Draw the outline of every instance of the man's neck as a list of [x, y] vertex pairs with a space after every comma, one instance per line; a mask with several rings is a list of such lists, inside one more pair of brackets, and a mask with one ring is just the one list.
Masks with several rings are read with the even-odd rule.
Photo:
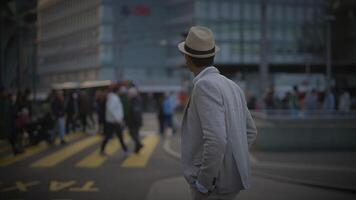
[[197, 68], [199, 67], [194, 67], [194, 69], [192, 71], [195, 77], [201, 72], [209, 66], [205, 66], [207, 67], [203, 67]]

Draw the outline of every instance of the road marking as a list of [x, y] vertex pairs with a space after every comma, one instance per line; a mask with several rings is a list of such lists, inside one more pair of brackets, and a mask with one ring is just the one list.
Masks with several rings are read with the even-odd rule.
[[101, 141], [101, 137], [99, 136], [93, 136], [86, 138], [75, 143], [65, 147], [37, 161], [32, 164], [31, 163], [31, 167], [52, 167], [60, 163], [77, 153], [92, 145], [93, 145]]
[[75, 181], [51, 181], [50, 183], [49, 190], [52, 192], [56, 192], [72, 186], [77, 182]]
[[12, 149], [8, 146], [4, 147], [6, 146], [2, 147], [0, 147], [0, 153], [6, 152], [11, 150]]
[[161, 138], [157, 135], [148, 135], [143, 141], [144, 146], [142, 149], [139, 154], [135, 154], [131, 155], [126, 159], [124, 161], [121, 166], [127, 168], [142, 168], [146, 166], [150, 157], [158, 143], [160, 139]]
[[97, 188], [92, 186], [94, 186], [94, 181], [88, 181], [81, 187], [70, 188], [69, 190], [73, 192], [97, 192], [100, 190]]
[[28, 149], [23, 153], [15, 156], [11, 155], [9, 155], [6, 157], [0, 160], [0, 166], [2, 167], [7, 166], [11, 164], [15, 163], [31, 156], [39, 153], [47, 149], [48, 149], [48, 145], [45, 143], [41, 143], [37, 145]]
[[[46, 142], [41, 142], [39, 144], [26, 149], [24, 153], [14, 156], [10, 154], [5, 157], [0, 159], [0, 167], [4, 167], [12, 164], [22, 160], [39, 153], [44, 151], [50, 147]], [[83, 136], [82, 134], [72, 134], [66, 137], [67, 142], [68, 141], [72, 141]]]
[[[76, 164], [76, 167], [89, 168], [95, 168], [101, 166], [108, 158], [108, 156], [104, 156], [100, 155], [100, 147], [83, 159]], [[110, 139], [114, 141], [109, 141], [108, 145], [106, 149], [106, 153], [110, 156], [114, 155], [115, 153], [121, 149], [121, 145], [119, 145], [119, 143], [116, 137], [113, 137], [115, 138]], [[124, 135], [126, 144], [130, 142], [130, 139]]]
[[2, 189], [1, 192], [6, 192], [15, 190], [19, 190], [20, 192], [24, 192], [28, 191], [28, 187], [34, 186], [40, 184], [40, 182], [38, 181], [26, 182], [20, 181], [16, 181], [14, 186], [13, 186], [6, 188]]

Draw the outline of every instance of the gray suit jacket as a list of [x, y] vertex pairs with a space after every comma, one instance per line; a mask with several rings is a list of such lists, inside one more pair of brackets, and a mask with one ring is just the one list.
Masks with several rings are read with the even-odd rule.
[[208, 67], [198, 74], [193, 81], [194, 87], [188, 104], [185, 110], [182, 125], [182, 160], [184, 177], [192, 186], [195, 180], [210, 190], [214, 190], [220, 193], [229, 193], [248, 188], [250, 183], [249, 147], [256, 138], [257, 132], [254, 122], [247, 107], [243, 91], [232, 81], [221, 75], [215, 67]]

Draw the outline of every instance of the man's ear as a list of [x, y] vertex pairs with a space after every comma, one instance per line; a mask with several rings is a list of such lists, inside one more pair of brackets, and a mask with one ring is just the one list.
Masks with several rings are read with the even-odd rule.
[[192, 64], [192, 62], [190, 56], [186, 54], [184, 54], [185, 56], [186, 61], [187, 65], [191, 66]]

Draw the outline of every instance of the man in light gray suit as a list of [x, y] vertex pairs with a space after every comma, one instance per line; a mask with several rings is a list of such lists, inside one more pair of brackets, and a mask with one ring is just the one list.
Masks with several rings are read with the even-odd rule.
[[219, 72], [213, 65], [215, 53], [219, 51], [219, 47], [215, 45], [214, 37], [212, 31], [205, 27], [197, 26], [191, 28], [187, 36], [186, 40], [178, 45], [179, 50], [185, 55], [186, 63], [189, 69], [195, 76], [193, 83], [194, 85], [190, 99], [184, 113], [182, 124], [182, 156], [183, 172], [185, 177], [191, 188], [193, 199], [234, 199], [240, 190], [250, 188], [250, 182], [249, 148], [255, 139], [257, 134], [255, 125], [247, 106], [243, 92], [237, 84], [223, 76]]

